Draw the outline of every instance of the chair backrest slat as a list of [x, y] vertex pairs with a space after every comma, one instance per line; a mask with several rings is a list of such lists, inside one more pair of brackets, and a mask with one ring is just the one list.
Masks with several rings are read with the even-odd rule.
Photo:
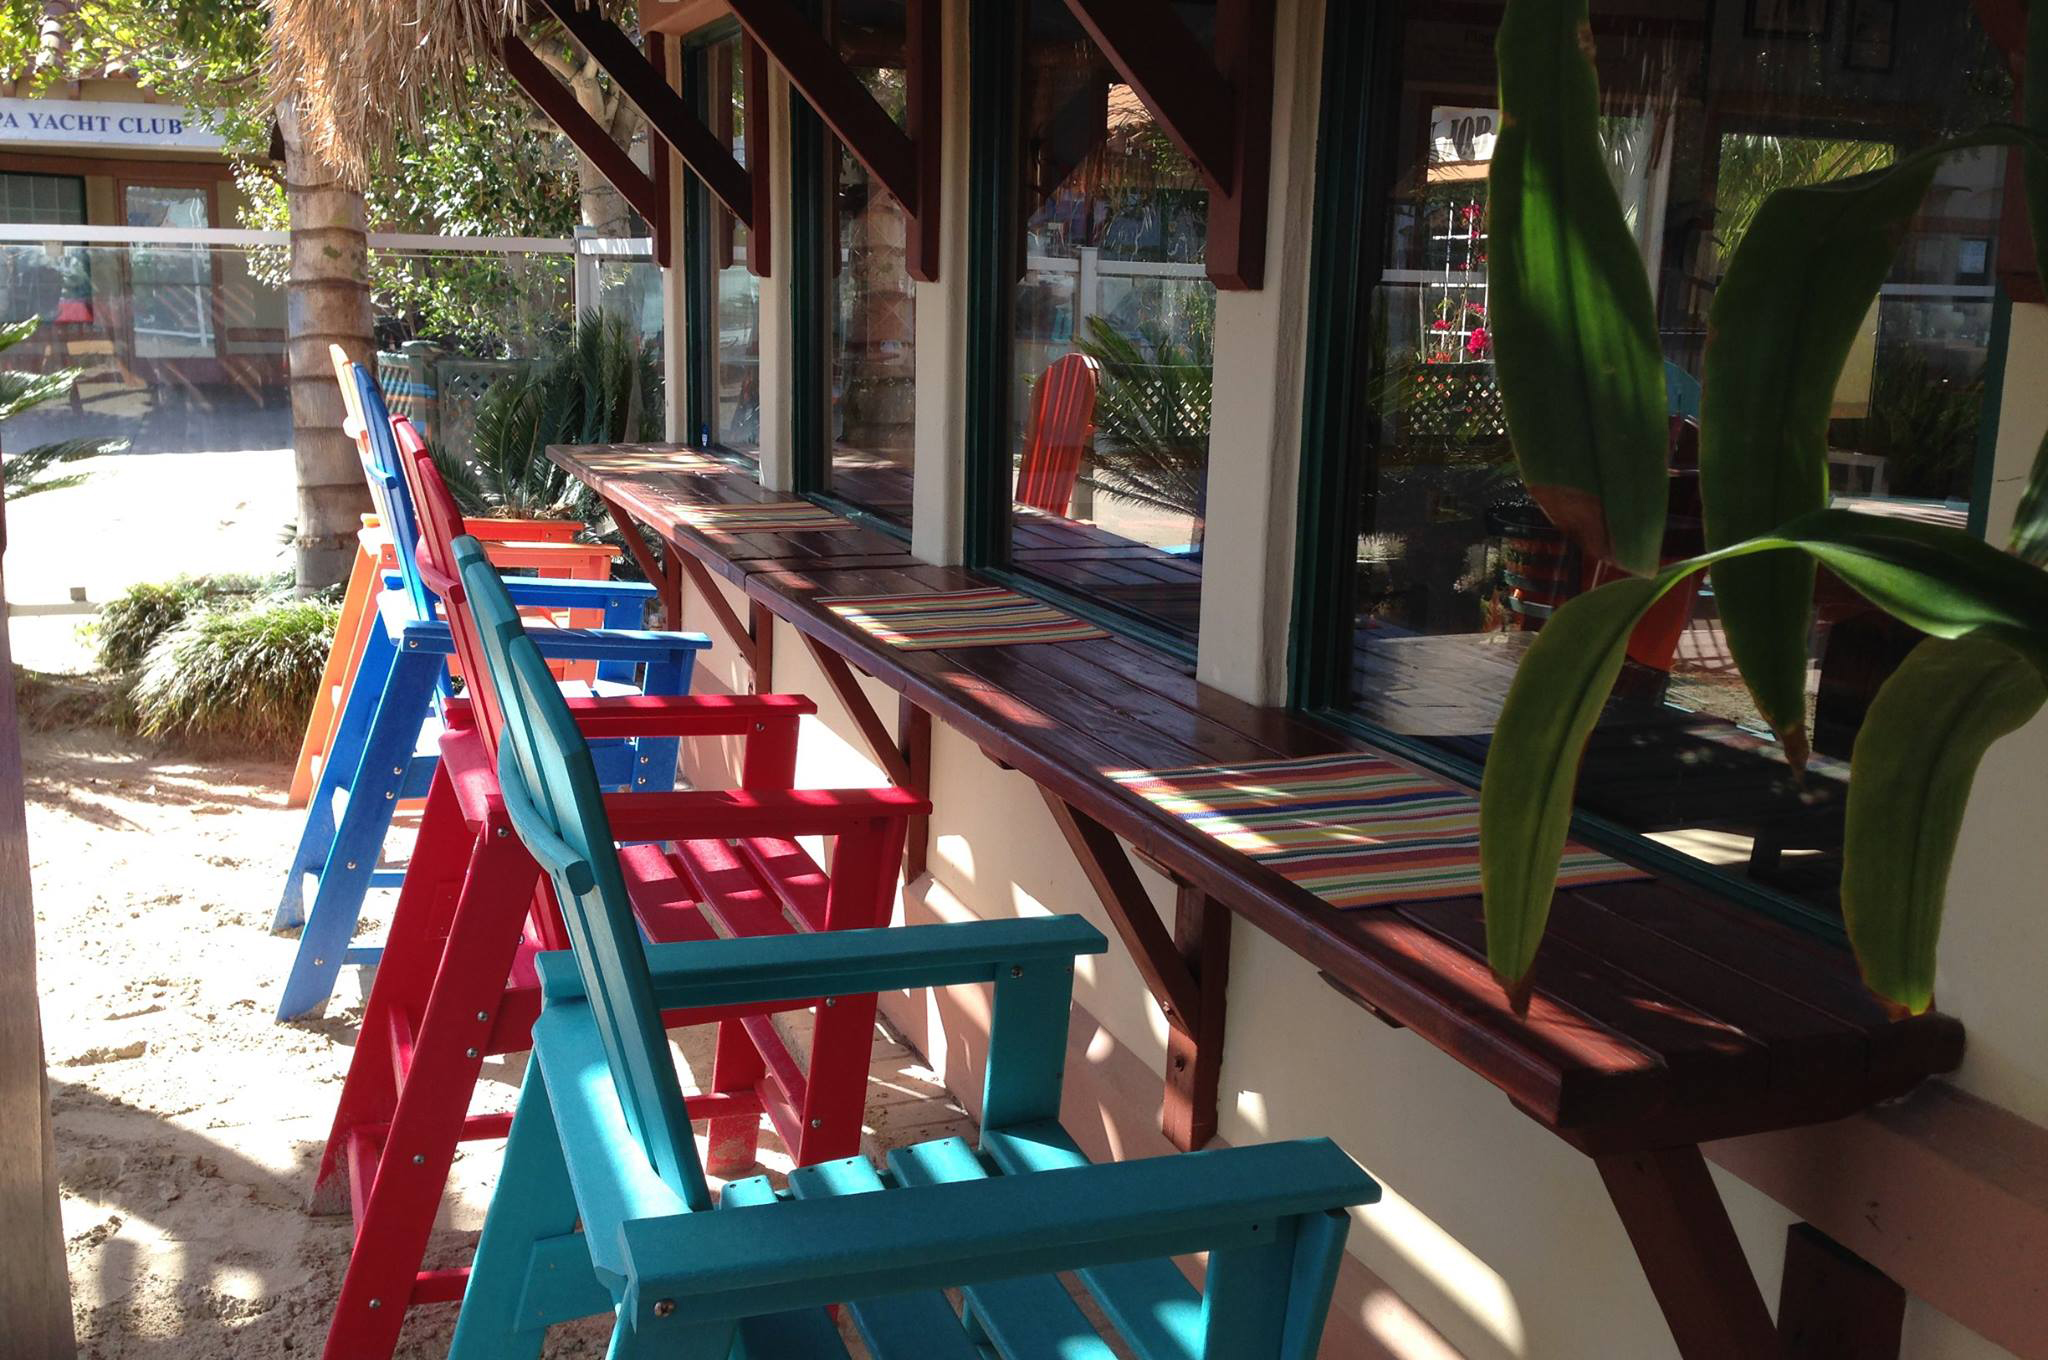
[[365, 442], [360, 446], [366, 478], [392, 543], [409, 599], [419, 620], [436, 618], [434, 595], [419, 575], [414, 553], [420, 530], [406, 485], [389, 413], [373, 374], [360, 363], [351, 366], [365, 429]]
[[406, 485], [421, 530], [412, 556], [424, 587], [443, 601], [443, 615], [450, 629], [475, 724], [489, 752], [495, 757], [503, 721], [503, 705], [488, 670], [472, 611], [464, 607], [466, 592], [454, 554], [454, 542], [466, 535], [466, 525], [426, 443], [407, 417], [399, 416], [390, 422]]
[[628, 896], [590, 753], [543, 659], [523, 629], [512, 600], [477, 540], [464, 535], [453, 542], [453, 552], [490, 678], [502, 704], [504, 725], [498, 763], [506, 807], [551, 878], [629, 1127], [658, 1174], [694, 1210], [711, 1204], [658, 1009], [638, 924]]
[[1068, 514], [1082, 459], [1092, 434], [1100, 370], [1098, 360], [1073, 352], [1051, 363], [1042, 375], [1033, 397], [1031, 427], [1025, 452], [1020, 464], [1014, 496], [1016, 502], [1063, 517]]

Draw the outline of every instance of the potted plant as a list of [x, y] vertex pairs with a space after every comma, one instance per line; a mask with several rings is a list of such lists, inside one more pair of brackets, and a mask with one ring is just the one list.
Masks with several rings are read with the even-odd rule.
[[1745, 683], [1795, 766], [1806, 760], [1806, 649], [1817, 562], [1891, 616], [1928, 634], [1876, 693], [1853, 749], [1841, 892], [1846, 929], [1867, 985], [1895, 1006], [1916, 1013], [1931, 1004], [1941, 908], [1969, 786], [1988, 746], [2038, 713], [2048, 691], [2048, 446], [2036, 464], [2008, 554], [1960, 530], [1827, 509], [1826, 450], [1831, 393], [1940, 157], [1971, 146], [2023, 147], [2037, 250], [2048, 245], [2048, 57], [2048, 3], [2030, 6], [2027, 127], [1990, 126], [1840, 180], [1773, 191], [1750, 218], [1712, 307], [1701, 418], [1700, 480], [1707, 551], [1670, 565], [1660, 562], [1667, 494], [1665, 384], [1648, 280], [1603, 159], [1586, 0], [1509, 0], [1497, 40], [1503, 124], [1491, 168], [1491, 337], [1515, 453], [1533, 496], [1580, 549], [1635, 573], [1572, 599], [1556, 611], [1524, 657], [1493, 737], [1481, 794], [1488, 961], [1511, 996], [1522, 1001], [1547, 920], [1581, 752], [1620, 671], [1631, 630], [1662, 596], [1711, 567], [1722, 626]]

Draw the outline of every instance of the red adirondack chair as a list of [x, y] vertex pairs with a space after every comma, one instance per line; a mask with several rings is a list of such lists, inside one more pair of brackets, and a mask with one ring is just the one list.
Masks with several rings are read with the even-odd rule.
[[1068, 515], [1083, 456], [1091, 442], [1100, 368], [1095, 358], [1072, 352], [1049, 365], [1036, 386], [1033, 398], [1029, 440], [1018, 470], [1014, 502], [1063, 517]]
[[[496, 754], [504, 718], [454, 564], [453, 543], [465, 528], [420, 438], [403, 419], [394, 422], [422, 525], [418, 566], [443, 604], [467, 681], [464, 699], [449, 704], [448, 731], [314, 1191], [315, 1210], [353, 1209], [357, 1235], [324, 1352], [328, 1360], [380, 1360], [391, 1355], [410, 1305], [460, 1299], [468, 1272], [419, 1269], [458, 1142], [505, 1136], [510, 1117], [467, 1115], [483, 1057], [527, 1049], [540, 1004], [534, 954], [569, 945], [558, 906], [510, 823], [498, 790]], [[591, 698], [568, 701], [586, 737], [743, 737], [740, 791], [624, 794], [606, 798], [635, 910], [654, 941], [705, 940], [887, 925], [907, 820], [930, 806], [904, 790], [793, 791], [798, 719], [816, 707], [801, 695]], [[764, 1112], [798, 1162], [811, 1165], [858, 1152], [876, 1001], [870, 995], [671, 1012], [667, 1024], [719, 1023], [711, 1094], [689, 1099], [690, 1116], [710, 1120], [709, 1168], [726, 1175], [751, 1166]], [[788, 1051], [769, 1014], [809, 1009], [815, 1022], [808, 1070]], [[795, 841], [812, 834], [838, 837], [829, 875]]]

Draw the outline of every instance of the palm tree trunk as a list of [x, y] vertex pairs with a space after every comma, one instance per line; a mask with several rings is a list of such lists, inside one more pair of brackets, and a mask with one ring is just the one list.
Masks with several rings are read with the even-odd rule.
[[351, 569], [361, 514], [372, 508], [354, 443], [343, 430], [344, 410], [327, 347], [338, 343], [354, 361], [375, 362], [367, 267], [366, 216], [362, 194], [346, 188], [302, 140], [296, 103], [288, 98], [278, 106], [289, 210], [288, 351], [298, 503], [295, 576], [301, 594], [343, 581]]
[[[630, 209], [624, 198], [587, 157], [578, 150], [575, 155], [578, 179], [580, 221], [603, 237], [621, 237], [630, 233]], [[584, 111], [617, 136], [617, 122], [637, 122], [629, 112], [621, 114], [625, 102], [614, 94], [609, 100], [597, 80], [594, 67], [587, 64], [571, 75], [569, 83], [572, 94]]]

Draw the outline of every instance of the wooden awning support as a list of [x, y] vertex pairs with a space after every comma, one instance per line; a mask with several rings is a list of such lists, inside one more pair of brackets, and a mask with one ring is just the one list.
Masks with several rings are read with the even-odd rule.
[[1199, 169], [1211, 190], [1206, 258], [1209, 277], [1221, 289], [1254, 290], [1262, 287], [1266, 251], [1275, 11], [1273, 0], [1218, 0], [1214, 59], [1203, 48], [1166, 0], [1065, 0], [1068, 7], [1174, 143]]
[[666, 203], [656, 184], [564, 86], [520, 38], [509, 33], [501, 40], [500, 53], [505, 67], [515, 82], [640, 216], [656, 228], [658, 254], [665, 255], [668, 235], [664, 222]]
[[[626, 34], [596, 10], [579, 8], [576, 0], [539, 0], [540, 8], [561, 23], [569, 34], [614, 81], [620, 91], [647, 119], [651, 131], [681, 156], [714, 197], [754, 232], [765, 234], [765, 217], [757, 224], [757, 204], [766, 204], [765, 179], [740, 166], [728, 149]], [[765, 257], [767, 252], [750, 250], [750, 254]], [[575, 142], [576, 133], [563, 124]]]
[[1215, 1133], [1224, 1026], [1230, 927], [1230, 911], [1198, 889], [1177, 881], [1175, 929], [1168, 932], [1115, 833], [1041, 784], [1039, 791], [1170, 1027], [1161, 1129], [1180, 1150], [1192, 1150], [1205, 1144]]
[[[905, 265], [912, 278], [929, 282], [939, 277], [941, 98], [940, 0], [906, 0], [907, 128], [900, 128], [828, 42], [789, 0], [729, 0], [730, 8], [749, 38], [773, 60], [836, 136], [885, 191], [898, 200], [911, 222]], [[548, 0], [552, 5], [574, 0]]]

